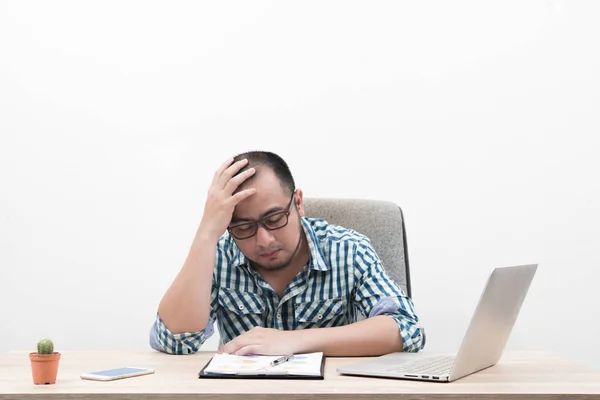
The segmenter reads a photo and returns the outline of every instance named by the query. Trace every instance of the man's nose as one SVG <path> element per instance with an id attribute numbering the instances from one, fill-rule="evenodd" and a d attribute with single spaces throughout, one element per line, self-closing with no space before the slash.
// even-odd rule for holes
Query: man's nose
<path id="1" fill-rule="evenodd" d="M 272 233 L 263 226 L 259 224 L 258 229 L 256 235 L 256 240 L 258 245 L 262 247 L 268 247 L 270 243 L 274 240 Z"/>

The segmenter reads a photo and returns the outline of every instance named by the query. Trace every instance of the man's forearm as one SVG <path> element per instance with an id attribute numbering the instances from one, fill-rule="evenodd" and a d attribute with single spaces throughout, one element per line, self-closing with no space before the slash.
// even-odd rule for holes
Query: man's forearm
<path id="1" fill-rule="evenodd" d="M 403 347 L 398 325 L 390 316 L 381 315 L 362 320 L 345 326 L 328 328 L 321 328 L 289 331 L 296 336 L 301 348 L 300 353 L 323 351 L 326 356 L 374 356 L 401 351 Z"/>
<path id="2" fill-rule="evenodd" d="M 164 323 L 172 333 L 195 332 L 200 331 L 206 327 L 210 313 L 210 300 L 215 258 L 215 244 L 212 240 L 199 238 L 193 246 L 180 272 L 167 291 L 159 304 L 158 312 Z"/>

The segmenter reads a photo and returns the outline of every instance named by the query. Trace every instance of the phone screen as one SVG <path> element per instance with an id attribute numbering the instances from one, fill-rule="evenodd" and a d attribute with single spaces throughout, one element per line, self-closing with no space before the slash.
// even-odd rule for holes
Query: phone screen
<path id="1" fill-rule="evenodd" d="M 94 375 L 110 377 L 114 377 L 129 374 L 143 372 L 147 371 L 147 369 L 126 367 L 124 368 L 118 368 L 107 370 L 98 371 L 89 373 L 90 375 Z"/>

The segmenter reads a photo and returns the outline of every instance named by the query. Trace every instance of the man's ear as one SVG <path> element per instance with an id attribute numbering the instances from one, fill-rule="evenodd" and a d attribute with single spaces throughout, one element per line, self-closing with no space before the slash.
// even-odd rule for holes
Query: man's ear
<path id="1" fill-rule="evenodd" d="M 301 189 L 296 189 L 295 194 L 295 199 L 294 199 L 296 207 L 300 216 L 302 217 L 305 215 L 303 197 L 303 193 Z"/>

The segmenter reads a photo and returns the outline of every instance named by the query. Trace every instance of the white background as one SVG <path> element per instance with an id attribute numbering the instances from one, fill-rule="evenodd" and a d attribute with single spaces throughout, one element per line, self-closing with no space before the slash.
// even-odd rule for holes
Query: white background
<path id="1" fill-rule="evenodd" d="M 206 192 L 214 170 L 229 156 L 252 148 L 276 151 L 288 161 L 304 196 L 377 198 L 396 201 L 405 211 L 415 304 L 428 333 L 427 350 L 453 350 L 458 347 L 488 273 L 493 267 L 537 262 L 540 266 L 507 347 L 511 349 L 550 350 L 600 368 L 598 295 L 600 219 L 598 170 L 600 89 L 599 1 L 459 1 L 417 2 L 344 0 L 295 2 L 1 1 L 0 11 L 0 352 L 33 349 L 39 337 L 52 337 L 58 350 L 148 349 L 148 334 L 159 300 L 182 265 L 202 214 Z M 216 336 L 205 347 L 216 350 Z"/>

